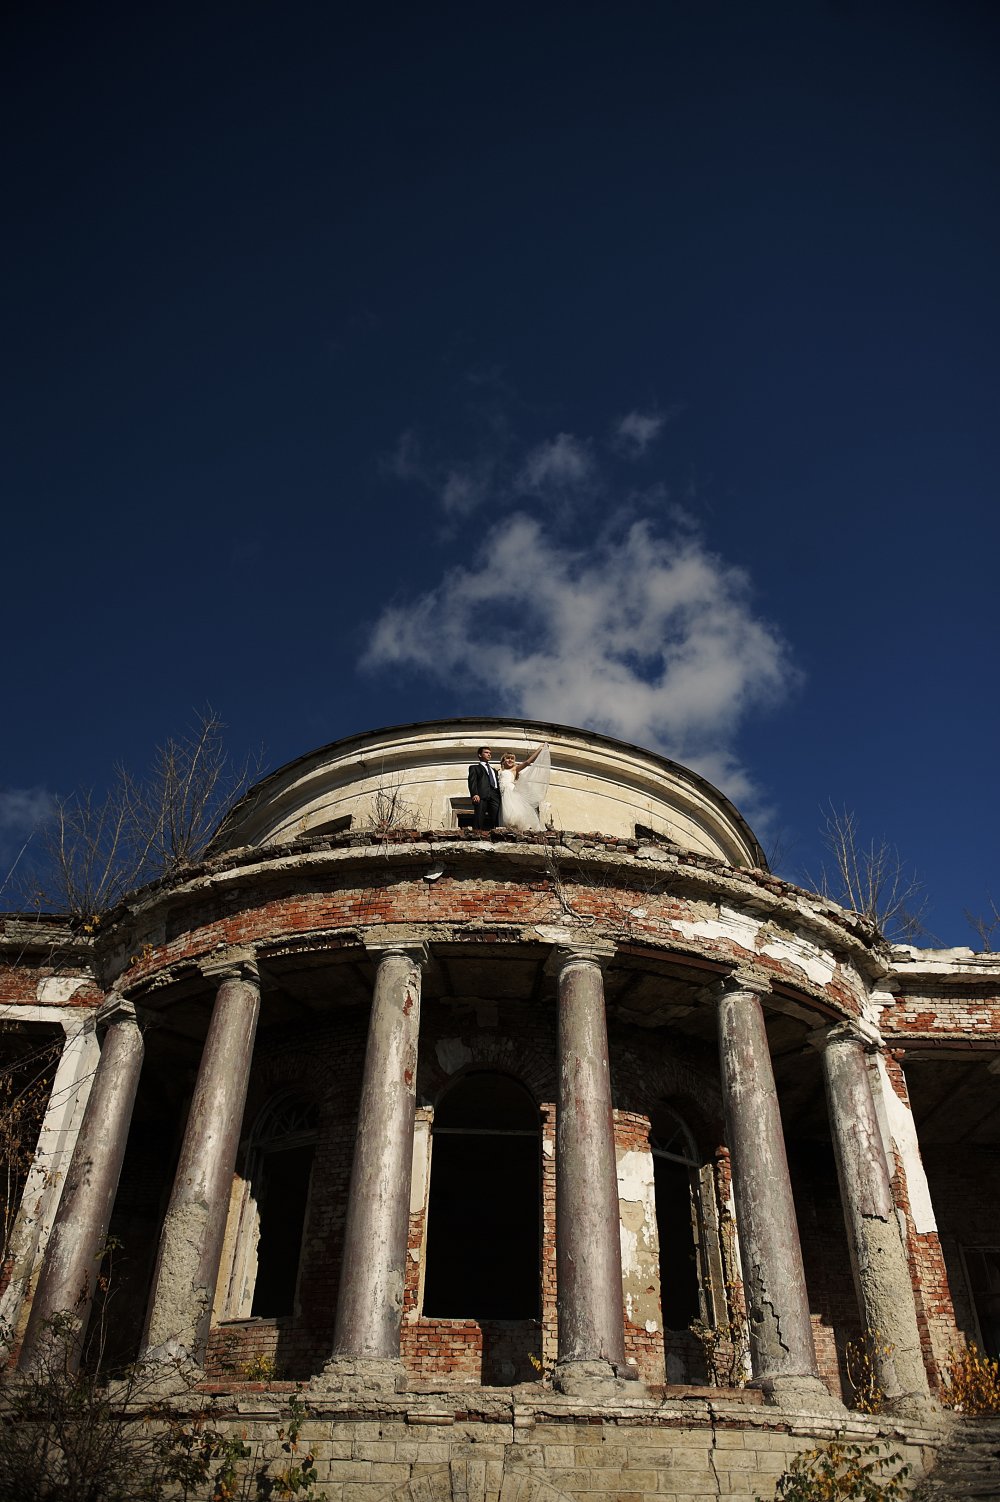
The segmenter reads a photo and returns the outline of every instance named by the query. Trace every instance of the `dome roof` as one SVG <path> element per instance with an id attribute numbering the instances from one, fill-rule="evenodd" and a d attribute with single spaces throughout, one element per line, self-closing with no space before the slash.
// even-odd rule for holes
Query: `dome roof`
<path id="1" fill-rule="evenodd" d="M 703 777 L 657 754 L 601 734 L 545 722 L 471 717 L 401 725 L 346 737 L 284 765 L 253 787 L 222 823 L 211 845 L 215 853 L 239 846 L 288 842 L 302 835 L 393 825 L 424 830 L 454 828 L 468 812 L 467 770 L 481 744 L 489 744 L 496 760 L 509 749 L 520 758 L 541 741 L 549 742 L 552 755 L 551 784 L 542 816 L 551 828 L 634 838 L 638 829 L 672 841 L 685 850 L 721 858 L 733 865 L 767 867 L 760 845 L 737 809 Z"/>

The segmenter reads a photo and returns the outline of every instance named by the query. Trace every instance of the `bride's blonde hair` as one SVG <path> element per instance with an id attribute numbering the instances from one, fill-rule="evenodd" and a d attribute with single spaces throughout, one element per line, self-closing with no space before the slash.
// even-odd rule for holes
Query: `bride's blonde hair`
<path id="1" fill-rule="evenodd" d="M 509 751 L 501 756 L 501 766 L 505 766 L 509 762 L 516 765 L 516 755 L 512 752 Z"/>

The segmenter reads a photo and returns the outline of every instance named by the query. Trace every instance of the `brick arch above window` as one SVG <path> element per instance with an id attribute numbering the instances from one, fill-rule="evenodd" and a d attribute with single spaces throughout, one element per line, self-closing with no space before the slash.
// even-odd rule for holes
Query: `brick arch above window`
<path id="1" fill-rule="evenodd" d="M 420 1105 L 433 1106 L 446 1089 L 467 1073 L 489 1071 L 512 1076 L 526 1088 L 538 1106 L 555 1099 L 557 1087 L 554 1056 L 548 1059 L 536 1044 L 501 1033 L 493 1034 L 457 1030 L 453 1038 L 443 1037 L 433 1041 L 429 1047 L 422 1048 L 418 1071 L 417 1095 Z M 437 1045 L 453 1042 L 457 1045 L 453 1050 Z"/>
<path id="2" fill-rule="evenodd" d="M 649 1117 L 661 1106 L 669 1105 L 684 1119 L 703 1157 L 708 1158 L 724 1139 L 724 1108 L 719 1080 L 707 1070 L 695 1067 L 683 1056 L 678 1057 L 665 1037 L 660 1049 L 650 1046 L 641 1052 L 627 1044 L 611 1043 L 611 1066 L 615 1108 Z"/>

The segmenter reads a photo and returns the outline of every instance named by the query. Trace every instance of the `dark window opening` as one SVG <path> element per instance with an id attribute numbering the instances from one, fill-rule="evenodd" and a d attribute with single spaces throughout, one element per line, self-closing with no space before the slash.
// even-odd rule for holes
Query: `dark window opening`
<path id="1" fill-rule="evenodd" d="M 462 1077 L 436 1108 L 433 1131 L 423 1314 L 434 1317 L 519 1320 L 538 1318 L 540 1310 L 540 1128 L 537 1108 L 526 1089 L 509 1076 L 479 1071 Z"/>
<path id="2" fill-rule="evenodd" d="M 664 1328 L 673 1331 L 686 1330 L 694 1320 L 704 1317 L 700 1284 L 699 1231 L 697 1185 L 698 1160 L 693 1140 L 681 1118 L 668 1107 L 661 1107 L 652 1115 L 650 1141 L 653 1156 L 656 1215 L 659 1245 L 661 1308 Z"/>
<path id="3" fill-rule="evenodd" d="M 658 831 L 638 823 L 634 827 L 634 834 L 636 839 L 679 848 L 671 835 L 663 831 Z"/>
<path id="4" fill-rule="evenodd" d="M 470 797 L 453 797 L 450 802 L 456 827 L 463 828 L 470 828 L 474 827 L 475 808 Z"/>
<path id="5" fill-rule="evenodd" d="M 0 1118 L 3 1122 L 3 1155 L 5 1172 L 0 1178 L 0 1210 L 7 1229 L 12 1229 L 29 1174 L 35 1162 L 35 1150 L 64 1044 L 63 1030 L 6 1020 L 0 1034 Z"/>
<path id="6" fill-rule="evenodd" d="M 962 1248 L 968 1283 L 979 1328 L 980 1347 L 984 1354 L 994 1359 L 1000 1358 L 1000 1249 L 993 1247 L 974 1248 L 966 1246 Z"/>
<path id="7" fill-rule="evenodd" d="M 332 835 L 350 830 L 352 826 L 353 816 L 349 815 L 336 817 L 311 827 L 305 833 L 309 836 Z"/>
<path id="8" fill-rule="evenodd" d="M 248 1173 L 259 1216 L 259 1240 L 257 1248 L 257 1268 L 251 1312 L 253 1316 L 274 1317 L 293 1313 L 316 1135 L 316 1109 L 290 1096 L 282 1096 L 265 1108 L 255 1126 L 248 1156 Z"/>

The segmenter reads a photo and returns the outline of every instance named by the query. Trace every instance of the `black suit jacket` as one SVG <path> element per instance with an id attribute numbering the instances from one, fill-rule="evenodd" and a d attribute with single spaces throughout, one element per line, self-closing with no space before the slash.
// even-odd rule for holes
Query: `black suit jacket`
<path id="1" fill-rule="evenodd" d="M 499 786 L 494 787 L 485 763 L 478 761 L 468 767 L 468 782 L 470 797 L 479 796 L 481 800 L 496 798 L 499 802 Z"/>

